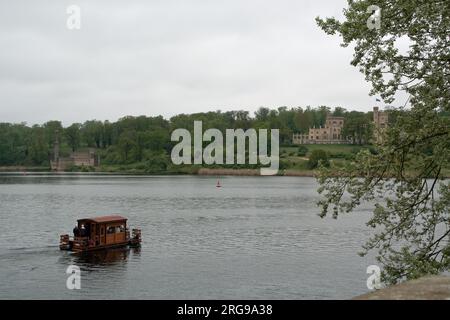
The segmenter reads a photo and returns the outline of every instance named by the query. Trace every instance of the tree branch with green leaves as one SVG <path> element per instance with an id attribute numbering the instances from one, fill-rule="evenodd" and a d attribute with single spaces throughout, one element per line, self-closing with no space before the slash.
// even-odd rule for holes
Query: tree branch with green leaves
<path id="1" fill-rule="evenodd" d="M 320 169 L 318 179 L 322 198 L 319 202 L 322 218 L 331 212 L 335 219 L 342 213 L 349 213 L 364 201 L 374 202 L 374 210 L 367 225 L 374 229 L 374 234 L 363 247 L 362 256 L 372 250 L 377 250 L 377 259 L 383 266 L 382 279 L 389 284 L 430 274 L 435 274 L 448 270 L 450 266 L 450 215 L 450 182 L 441 178 L 443 171 L 450 169 L 450 109 L 449 105 L 450 87 L 450 5 L 448 1 L 408 0 L 350 1 L 344 12 L 344 22 L 333 18 L 315 18 L 319 27 L 330 35 L 339 34 L 342 38 L 342 46 L 354 45 L 354 54 L 351 63 L 363 73 L 372 86 L 370 95 L 380 95 L 387 104 L 398 103 L 395 99 L 398 92 L 406 92 L 408 100 L 392 111 L 395 120 L 384 133 L 376 154 L 361 151 L 354 160 L 341 168 L 332 167 Z M 366 10 L 371 5 L 377 5 L 381 10 L 380 28 L 368 28 L 367 21 L 372 14 Z"/>

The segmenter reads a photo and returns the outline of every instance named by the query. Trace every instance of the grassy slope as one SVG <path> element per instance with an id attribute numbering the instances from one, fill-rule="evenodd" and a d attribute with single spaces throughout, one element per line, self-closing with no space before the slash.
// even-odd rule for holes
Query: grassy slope
<path id="1" fill-rule="evenodd" d="M 325 151 L 329 153 L 329 154 L 342 153 L 352 153 L 353 150 L 358 150 L 362 148 L 367 148 L 370 146 L 363 146 L 347 144 L 309 144 L 305 145 L 301 145 L 308 149 L 308 153 L 310 153 L 314 150 L 316 150 L 320 149 Z M 280 152 L 286 151 L 287 152 L 295 152 L 295 154 L 300 146 L 285 147 L 280 147 Z"/>
<path id="2" fill-rule="evenodd" d="M 312 144 L 302 145 L 308 149 L 307 155 L 303 156 L 298 156 L 297 152 L 300 146 L 280 147 L 280 158 L 284 163 L 287 168 L 284 170 L 291 172 L 296 172 L 311 173 L 314 171 L 307 168 L 307 164 L 309 156 L 313 150 L 318 150 L 320 149 L 326 151 L 330 157 L 330 161 L 338 165 L 345 162 L 347 160 L 342 159 L 342 155 L 349 155 L 353 154 L 357 152 L 363 148 L 367 148 L 370 146 L 362 146 L 346 144 L 320 144 L 314 145 Z"/>

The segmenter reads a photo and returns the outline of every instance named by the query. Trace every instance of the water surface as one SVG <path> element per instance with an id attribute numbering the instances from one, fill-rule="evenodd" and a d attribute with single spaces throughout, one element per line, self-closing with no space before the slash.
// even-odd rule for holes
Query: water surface
<path id="1" fill-rule="evenodd" d="M 367 204 L 349 216 L 322 219 L 317 216 L 317 183 L 313 178 L 297 177 L 221 177 L 222 188 L 216 188 L 216 178 L 196 176 L 159 176 L 147 177 L 45 174 L 41 175 L 0 175 L 0 288 L 0 299 L 269 299 L 346 299 L 366 292 L 367 266 L 375 262 L 371 257 L 360 258 L 357 254 L 370 232 L 365 225 L 371 209 Z M 120 213 L 127 217 L 130 225 L 142 229 L 143 239 L 142 247 L 137 250 L 115 250 L 80 256 L 58 250 L 59 235 L 71 231 L 77 218 Z M 81 268 L 81 290 L 67 290 L 65 268 L 74 264 Z"/>

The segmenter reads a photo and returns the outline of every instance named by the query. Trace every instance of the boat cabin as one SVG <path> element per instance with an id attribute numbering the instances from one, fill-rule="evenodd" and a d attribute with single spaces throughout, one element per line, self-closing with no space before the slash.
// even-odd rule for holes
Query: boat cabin
<path id="1" fill-rule="evenodd" d="M 127 223 L 127 218 L 117 215 L 110 215 L 91 218 L 86 218 L 77 220 L 77 224 L 73 230 L 73 240 L 71 240 L 69 235 L 62 235 L 60 241 L 60 248 L 64 250 L 81 251 L 87 251 L 96 249 L 130 245 L 138 245 L 141 241 L 140 229 L 133 229 L 131 238 Z"/>
<path id="2" fill-rule="evenodd" d="M 77 221 L 77 225 L 74 231 L 74 236 L 87 237 L 89 241 L 94 241 L 96 246 L 101 245 L 106 245 L 124 242 L 126 241 L 126 227 L 127 219 L 121 216 L 104 216 L 102 217 L 80 219 Z"/>

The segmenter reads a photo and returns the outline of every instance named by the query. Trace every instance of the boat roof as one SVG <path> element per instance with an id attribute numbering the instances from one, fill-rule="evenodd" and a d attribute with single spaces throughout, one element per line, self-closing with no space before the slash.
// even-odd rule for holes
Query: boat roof
<path id="1" fill-rule="evenodd" d="M 89 218 L 80 219 L 77 221 L 91 221 L 97 223 L 116 222 L 122 221 L 126 221 L 128 219 L 124 217 L 119 215 L 108 215 L 106 216 L 101 216 Z"/>

